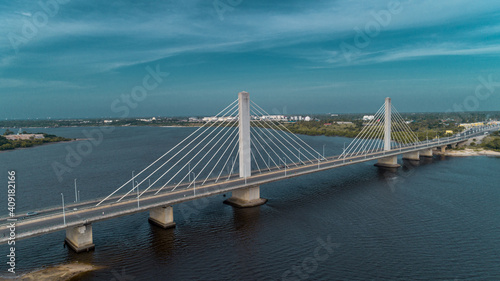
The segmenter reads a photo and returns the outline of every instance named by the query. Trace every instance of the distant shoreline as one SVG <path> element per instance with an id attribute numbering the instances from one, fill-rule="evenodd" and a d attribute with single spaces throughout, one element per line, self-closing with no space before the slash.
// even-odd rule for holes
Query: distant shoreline
<path id="1" fill-rule="evenodd" d="M 86 139 L 73 139 L 71 140 L 55 142 L 49 142 L 38 145 L 36 145 L 29 147 L 18 147 L 14 149 L 12 149 L 0 150 L 0 153 L 4 153 L 12 151 L 28 149 L 30 149 L 47 145 L 55 144 L 60 143 L 68 143 L 77 141 L 88 140 Z"/>

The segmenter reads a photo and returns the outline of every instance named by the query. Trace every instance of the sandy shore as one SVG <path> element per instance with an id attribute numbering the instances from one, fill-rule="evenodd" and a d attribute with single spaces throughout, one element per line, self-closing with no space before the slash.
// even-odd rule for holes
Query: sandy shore
<path id="1" fill-rule="evenodd" d="M 443 154 L 439 152 L 436 154 L 441 155 L 458 157 L 477 156 L 493 156 L 500 157 L 500 152 L 493 151 L 489 150 L 479 149 L 473 149 L 467 148 L 463 150 L 448 150 Z"/>
<path id="2" fill-rule="evenodd" d="M 64 281 L 69 280 L 77 275 L 95 270 L 101 269 L 104 267 L 94 266 L 89 264 L 77 263 L 70 263 L 51 267 L 43 269 L 28 273 L 22 276 L 18 277 L 14 279 L 8 279 L 0 278 L 0 281 L 7 280 L 34 281 Z"/>

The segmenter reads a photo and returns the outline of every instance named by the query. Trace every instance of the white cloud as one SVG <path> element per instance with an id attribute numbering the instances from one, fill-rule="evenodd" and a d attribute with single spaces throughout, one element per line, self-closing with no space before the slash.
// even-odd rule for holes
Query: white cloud
<path id="1" fill-rule="evenodd" d="M 69 82 L 65 81 L 49 80 L 48 81 L 42 80 L 19 79 L 5 78 L 0 78 L 0 89 L 16 88 L 21 87 L 29 89 L 33 89 L 48 88 L 46 89 L 56 88 L 64 90 L 75 89 L 83 89 L 88 88 Z"/>

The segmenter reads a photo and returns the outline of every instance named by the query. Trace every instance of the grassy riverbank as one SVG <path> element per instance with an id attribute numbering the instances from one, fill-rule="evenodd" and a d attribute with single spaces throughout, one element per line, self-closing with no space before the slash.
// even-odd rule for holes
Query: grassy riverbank
<path id="1" fill-rule="evenodd" d="M 44 138 L 40 139 L 15 140 L 9 140 L 4 136 L 0 136 L 0 151 L 8 150 L 12 150 L 18 148 L 25 148 L 37 146 L 50 143 L 69 141 L 75 140 L 73 139 L 61 137 L 55 135 L 40 133 L 38 134 L 43 134 Z"/>

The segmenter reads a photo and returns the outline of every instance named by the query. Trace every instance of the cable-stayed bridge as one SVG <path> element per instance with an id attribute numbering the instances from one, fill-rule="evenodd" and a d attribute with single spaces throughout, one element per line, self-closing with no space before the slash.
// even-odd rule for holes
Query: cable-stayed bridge
<path id="1" fill-rule="evenodd" d="M 172 206 L 184 202 L 223 193 L 232 192 L 232 197 L 224 202 L 237 207 L 251 207 L 263 204 L 268 200 L 260 197 L 260 186 L 267 183 L 369 161 L 376 161 L 376 166 L 393 169 L 399 167 L 397 159 L 400 154 L 404 159 L 418 160 L 422 157 L 432 157 L 434 149 L 439 148 L 443 150 L 450 145 L 455 145 L 493 130 L 499 130 L 499 125 L 473 128 L 447 138 L 420 141 L 388 98 L 354 140 L 344 149 L 341 155 L 325 157 L 324 152 L 317 151 L 296 135 L 292 133 L 281 123 L 269 119 L 269 115 L 262 107 L 251 101 L 248 93 L 242 91 L 235 100 L 207 122 L 120 186 L 116 187 L 107 197 L 68 205 L 64 208 L 55 208 L 38 211 L 37 216 L 22 220 L 18 217 L 0 219 L 0 244 L 9 241 L 11 223 L 15 223 L 16 239 L 26 238 L 66 229 L 66 243 L 77 252 L 93 249 L 92 223 L 139 212 L 150 211 L 150 223 L 166 228 L 175 227 Z"/>

